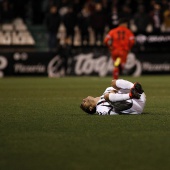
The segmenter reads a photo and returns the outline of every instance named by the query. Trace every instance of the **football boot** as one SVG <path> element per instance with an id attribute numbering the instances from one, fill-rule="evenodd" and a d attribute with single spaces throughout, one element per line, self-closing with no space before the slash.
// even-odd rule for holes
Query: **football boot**
<path id="1" fill-rule="evenodd" d="M 137 82 L 135 82 L 134 85 L 135 90 L 140 94 L 142 94 L 144 91 L 142 88 L 141 84 Z"/>
<path id="2" fill-rule="evenodd" d="M 135 89 L 136 88 L 131 88 L 130 93 L 129 94 L 130 98 L 140 99 L 140 95 L 141 96 Z"/>

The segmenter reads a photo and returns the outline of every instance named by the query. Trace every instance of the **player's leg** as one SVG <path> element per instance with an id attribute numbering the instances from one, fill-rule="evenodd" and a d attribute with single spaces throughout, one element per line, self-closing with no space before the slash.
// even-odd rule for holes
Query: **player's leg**
<path id="1" fill-rule="evenodd" d="M 114 79 L 118 79 L 121 71 L 122 69 L 123 64 L 124 66 L 125 60 L 126 52 L 121 50 L 122 49 L 115 49 L 112 53 L 112 57 L 114 62 L 113 77 Z"/>
<path id="2" fill-rule="evenodd" d="M 144 109 L 146 101 L 146 98 L 145 93 L 142 93 L 140 99 L 131 99 L 133 100 L 133 104 L 131 108 L 131 110 L 133 110 L 137 112 L 138 113 L 142 113 Z"/>
<path id="3" fill-rule="evenodd" d="M 111 85 L 112 87 L 118 90 L 123 89 L 129 89 L 129 90 L 135 85 L 131 82 L 126 80 L 120 79 L 116 80 L 112 80 Z"/>
<path id="4" fill-rule="evenodd" d="M 134 87 L 139 94 L 142 94 L 144 91 L 140 83 L 136 82 L 134 83 Z"/>
<path id="5" fill-rule="evenodd" d="M 116 59 L 114 63 L 113 76 L 114 79 L 118 79 L 119 77 L 120 71 L 119 67 L 121 63 L 121 58 L 119 57 L 117 58 Z"/>
<path id="6" fill-rule="evenodd" d="M 138 83 L 134 83 L 134 85 L 132 89 L 131 87 L 131 92 L 135 91 L 136 92 L 140 95 L 140 98 L 138 99 L 133 98 L 133 100 L 132 98 L 133 104 L 131 108 L 127 110 L 125 110 L 121 113 L 126 113 L 130 114 L 128 113 L 132 114 L 132 112 L 136 112 L 138 114 L 142 113 L 145 106 L 146 100 L 146 96 L 143 90 L 141 85 Z"/>
<path id="7" fill-rule="evenodd" d="M 128 89 L 129 90 L 133 88 L 137 93 L 142 94 L 144 91 L 141 84 L 139 82 L 135 82 L 134 84 L 131 82 L 126 80 L 120 79 L 116 80 L 112 80 L 111 85 L 112 87 L 118 90 L 123 89 Z"/>
<path id="8" fill-rule="evenodd" d="M 132 99 L 132 103 L 133 103 L 131 108 L 127 110 L 122 111 L 122 113 L 129 114 L 135 114 L 133 113 L 137 114 L 141 114 L 143 112 L 145 105 L 146 101 L 146 97 L 145 93 L 142 93 L 140 97 L 140 99 Z"/>
<path id="9" fill-rule="evenodd" d="M 120 93 L 110 92 L 112 93 L 106 93 L 104 96 L 105 100 L 109 102 L 115 102 L 122 101 L 134 98 L 136 99 L 140 99 L 140 95 L 141 96 L 134 88 L 132 88 L 129 93 L 124 94 Z"/>
<path id="10" fill-rule="evenodd" d="M 127 51 L 122 51 L 120 52 L 121 56 L 121 60 L 120 69 L 121 73 L 123 73 L 123 69 L 124 70 L 127 59 L 127 53 L 128 55 Z"/>

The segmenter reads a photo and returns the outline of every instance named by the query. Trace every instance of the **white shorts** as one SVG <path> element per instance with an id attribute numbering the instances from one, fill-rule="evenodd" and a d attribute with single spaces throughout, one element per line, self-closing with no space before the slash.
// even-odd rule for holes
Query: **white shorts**
<path id="1" fill-rule="evenodd" d="M 122 111 L 121 113 L 128 114 L 141 114 L 143 112 L 145 105 L 146 101 L 146 97 L 145 93 L 142 93 L 140 99 L 132 99 L 133 104 L 131 108 L 127 110 Z"/>

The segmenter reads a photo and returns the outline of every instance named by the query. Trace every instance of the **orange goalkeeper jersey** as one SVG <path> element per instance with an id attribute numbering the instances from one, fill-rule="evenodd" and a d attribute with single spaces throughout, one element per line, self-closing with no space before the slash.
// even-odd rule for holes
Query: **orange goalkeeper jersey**
<path id="1" fill-rule="evenodd" d="M 109 45 L 110 50 L 113 51 L 116 49 L 117 50 L 129 51 L 133 47 L 135 40 L 134 34 L 126 27 L 124 26 L 118 26 L 118 27 L 113 29 L 107 34 L 105 40 L 104 38 L 104 42 L 108 47 Z"/>

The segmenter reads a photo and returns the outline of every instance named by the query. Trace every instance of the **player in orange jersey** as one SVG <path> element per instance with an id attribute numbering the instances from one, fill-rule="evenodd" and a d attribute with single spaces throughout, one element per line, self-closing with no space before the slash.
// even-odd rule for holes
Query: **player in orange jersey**
<path id="1" fill-rule="evenodd" d="M 135 38 L 133 33 L 132 33 L 130 29 L 128 29 L 128 20 L 124 19 L 121 19 L 119 22 L 119 26 L 109 31 L 109 32 L 106 36 L 104 40 L 104 43 L 109 49 L 114 63 L 113 76 L 114 79 L 118 79 L 119 78 L 120 68 L 121 70 L 123 69 L 126 62 L 127 56 L 129 52 L 133 46 L 135 42 Z"/>

